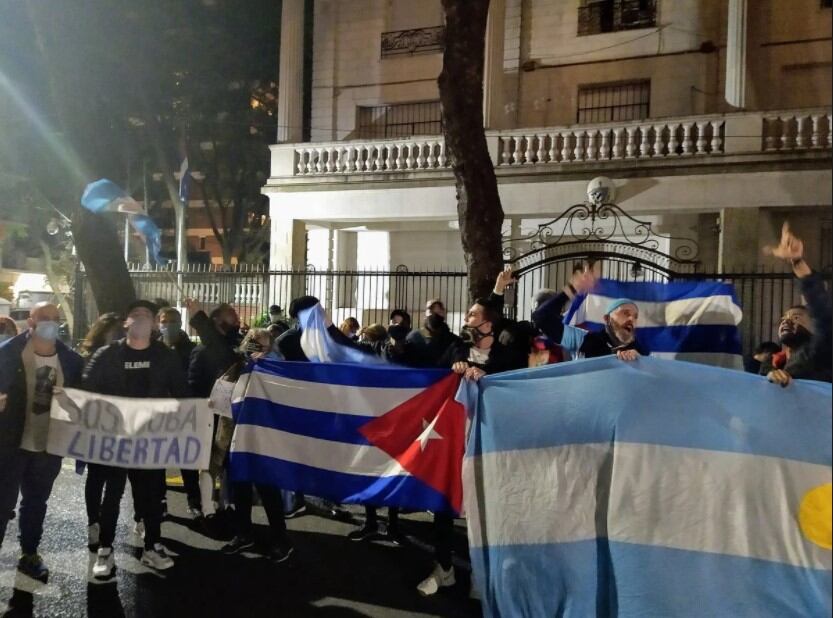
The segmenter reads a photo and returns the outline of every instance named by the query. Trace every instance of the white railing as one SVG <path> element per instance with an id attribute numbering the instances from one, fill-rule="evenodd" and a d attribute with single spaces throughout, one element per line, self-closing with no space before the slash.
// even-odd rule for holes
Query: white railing
<path id="1" fill-rule="evenodd" d="M 820 110 L 808 110 L 777 112 L 768 112 L 764 119 L 764 125 L 763 129 L 764 139 L 763 147 L 766 152 L 781 151 L 793 151 L 811 149 L 831 148 L 833 144 L 833 124 L 830 110 L 818 109 Z"/>
<path id="2" fill-rule="evenodd" d="M 308 175 L 368 173 L 375 172 L 388 172 L 442 169 L 450 167 L 445 148 L 445 141 L 441 136 L 423 139 L 384 140 L 366 143 L 344 142 L 339 143 L 302 145 L 295 148 L 295 175 L 302 176 Z"/>
<path id="3" fill-rule="evenodd" d="M 498 147 L 500 158 L 496 165 L 527 165 L 668 157 L 719 154 L 723 152 L 725 121 L 719 117 L 709 119 L 702 119 L 670 122 L 614 124 L 562 129 L 532 129 L 499 133 Z"/>
<path id="4" fill-rule="evenodd" d="M 696 158 L 820 150 L 829 150 L 833 144 L 831 109 L 805 109 L 770 112 L 740 112 L 727 114 L 575 126 L 532 128 L 486 132 L 486 139 L 495 167 L 510 170 L 517 167 L 545 169 L 552 164 L 567 165 L 577 163 Z M 450 170 L 451 162 L 442 135 L 398 139 L 299 144 L 283 144 L 272 146 L 272 178 L 322 177 L 417 174 Z"/>

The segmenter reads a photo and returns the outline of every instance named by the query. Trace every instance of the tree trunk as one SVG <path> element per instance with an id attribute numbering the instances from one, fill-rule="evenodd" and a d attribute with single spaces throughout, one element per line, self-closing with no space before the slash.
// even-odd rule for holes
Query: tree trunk
<path id="1" fill-rule="evenodd" d="M 446 18 L 446 37 L 442 71 L 438 80 L 444 123 L 444 134 L 447 150 L 451 159 L 456 181 L 458 217 L 462 243 L 469 279 L 469 290 L 472 297 L 486 296 L 491 291 L 494 279 L 503 267 L 501 235 L 504 214 L 501 206 L 493 164 L 489 154 L 483 127 L 483 88 L 484 52 L 489 0 L 442 0 Z"/>
<path id="2" fill-rule="evenodd" d="M 123 257 L 123 249 L 120 245 L 116 229 L 112 221 L 107 216 L 92 214 L 79 206 L 72 217 L 73 225 L 73 235 L 79 258 L 82 262 L 99 312 L 122 312 L 126 306 L 136 298 L 135 290 Z M 75 293 L 81 293 L 79 288 Z"/>
<path id="3" fill-rule="evenodd" d="M 53 258 L 49 245 L 44 241 L 40 239 L 39 244 L 43 255 L 42 259 L 47 280 L 55 295 L 66 319 L 67 325 L 70 333 L 74 333 L 75 323 L 73 308 L 69 303 L 66 296 L 61 290 L 63 283 L 55 272 L 52 263 Z"/>

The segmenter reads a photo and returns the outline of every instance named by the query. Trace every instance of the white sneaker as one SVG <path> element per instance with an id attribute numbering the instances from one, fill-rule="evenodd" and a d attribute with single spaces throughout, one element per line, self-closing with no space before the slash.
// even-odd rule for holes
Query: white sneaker
<path id="1" fill-rule="evenodd" d="M 112 576 L 115 564 L 112 548 L 100 548 L 97 553 L 97 557 L 92 569 L 93 576 L 96 578 L 106 579 Z"/>
<path id="2" fill-rule="evenodd" d="M 161 544 L 156 544 L 153 550 L 144 550 L 141 557 L 141 563 L 157 570 L 165 570 L 174 566 L 174 562 L 167 554 Z"/>
<path id="3" fill-rule="evenodd" d="M 100 524 L 95 523 L 88 526 L 88 546 L 91 552 L 97 550 L 100 542 Z"/>
<path id="4" fill-rule="evenodd" d="M 134 523 L 133 532 L 134 535 L 144 540 L 145 534 L 145 529 L 143 521 L 139 521 Z"/>
<path id="5" fill-rule="evenodd" d="M 188 507 L 187 510 L 188 515 L 194 519 L 199 519 L 204 517 L 203 511 L 199 508 L 192 507 Z"/>
<path id="6" fill-rule="evenodd" d="M 431 574 L 417 586 L 418 592 L 424 596 L 429 596 L 437 593 L 440 588 L 452 586 L 456 583 L 455 575 L 453 566 L 446 571 L 439 564 L 435 564 L 435 567 Z"/>

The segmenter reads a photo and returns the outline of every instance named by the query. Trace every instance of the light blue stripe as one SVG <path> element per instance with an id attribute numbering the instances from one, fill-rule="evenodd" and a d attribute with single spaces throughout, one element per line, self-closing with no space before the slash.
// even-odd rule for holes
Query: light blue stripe
<path id="1" fill-rule="evenodd" d="M 685 299 L 700 298 L 715 296 L 730 296 L 737 302 L 733 285 L 719 282 L 699 280 L 675 281 L 665 283 L 645 282 L 624 282 L 606 279 L 598 280 L 592 294 L 613 298 L 629 298 L 637 302 L 667 302 Z"/>
<path id="2" fill-rule="evenodd" d="M 445 496 L 414 477 L 405 475 L 386 477 L 376 477 L 336 472 L 251 453 L 232 452 L 230 456 L 230 472 L 232 480 L 265 484 L 330 500 L 338 503 L 365 504 L 376 506 L 390 506 L 421 511 L 450 511 L 450 506 Z"/>
<path id="3" fill-rule="evenodd" d="M 238 412 L 236 423 L 240 425 L 251 425 L 279 430 L 298 435 L 344 443 L 366 445 L 370 442 L 359 432 L 359 428 L 372 421 L 377 417 L 372 417 L 301 409 L 253 397 L 246 397 L 244 406 Z M 309 402 L 314 406 L 314 401 Z"/>
<path id="4" fill-rule="evenodd" d="M 481 415 L 470 436 L 469 452 L 473 454 L 574 444 L 620 442 L 643 443 L 780 457 L 831 466 L 831 384 L 799 380 L 785 389 L 769 383 L 765 378 L 747 373 L 679 361 L 642 358 L 630 364 L 609 356 L 494 375 L 482 379 L 477 414 Z"/>
<path id="5" fill-rule="evenodd" d="M 647 617 L 717 617 L 730 616 L 779 617 L 829 617 L 831 612 L 831 573 L 754 559 L 594 539 L 582 542 L 481 548 L 472 549 L 471 557 L 478 588 L 483 598 L 484 615 L 504 618 L 548 616 L 583 617 L 592 616 Z"/>
<path id="6" fill-rule="evenodd" d="M 295 380 L 335 385 L 365 387 L 392 388 L 427 388 L 449 374 L 449 370 L 441 369 L 415 369 L 392 365 L 378 366 L 367 366 L 356 364 L 319 363 L 259 360 L 252 368 L 253 372 L 279 376 Z"/>

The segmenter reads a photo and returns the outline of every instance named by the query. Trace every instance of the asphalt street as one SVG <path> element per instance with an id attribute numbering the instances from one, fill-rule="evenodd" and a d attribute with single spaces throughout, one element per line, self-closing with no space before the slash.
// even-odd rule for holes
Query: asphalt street
<path id="1" fill-rule="evenodd" d="M 90 575 L 94 557 L 86 548 L 87 527 L 83 495 L 84 477 L 75 473 L 72 462 L 65 462 L 51 497 L 40 552 L 51 572 L 49 583 L 45 586 L 15 572 L 19 553 L 16 520 L 11 522 L 0 555 L 0 609 L 3 617 L 38 616 L 53 618 L 141 616 L 146 617 L 328 616 L 417 617 L 442 616 L 464 617 L 481 615 L 479 603 L 468 598 L 470 580 L 462 521 L 456 527 L 457 584 L 431 597 L 420 597 L 415 587 L 432 569 L 431 552 L 432 531 L 428 514 L 403 515 L 402 528 L 407 540 L 401 547 L 386 542 L 358 543 L 345 539 L 362 517 L 363 510 L 352 506 L 349 510 L 356 523 L 338 520 L 322 509 L 287 522 L 297 552 L 288 563 L 275 564 L 255 553 L 226 557 L 217 550 L 225 543 L 199 534 L 195 523 L 186 515 L 184 494 L 175 488 L 168 492 L 170 517 L 163 524 L 163 543 L 176 555 L 176 567 L 160 575 L 139 563 L 141 541 L 132 534 L 132 506 L 129 487 L 124 496 L 116 543 L 116 577 L 103 584 Z M 254 517 L 257 524 L 266 524 L 263 509 L 256 506 Z"/>

